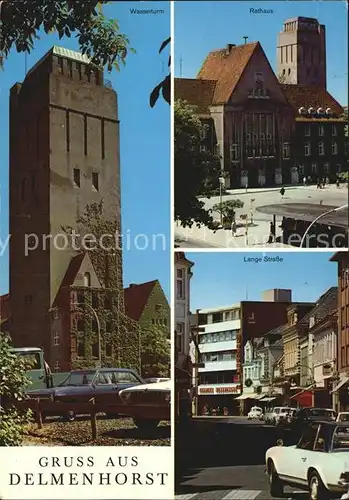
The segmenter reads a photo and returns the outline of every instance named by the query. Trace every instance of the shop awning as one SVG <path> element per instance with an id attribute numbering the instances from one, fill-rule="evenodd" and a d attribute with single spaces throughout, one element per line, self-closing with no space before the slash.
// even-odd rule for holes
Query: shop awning
<path id="1" fill-rule="evenodd" d="M 242 400 L 249 399 L 253 399 L 255 398 L 251 397 L 251 395 L 249 395 L 243 394 L 235 398 L 235 400 Z"/>
<path id="2" fill-rule="evenodd" d="M 344 385 L 349 381 L 349 377 L 346 377 L 338 383 L 332 390 L 333 391 L 330 391 L 331 394 L 337 391 Z"/>
<path id="3" fill-rule="evenodd" d="M 276 399 L 276 397 L 266 397 L 262 399 L 261 402 L 267 402 L 272 401 Z"/>

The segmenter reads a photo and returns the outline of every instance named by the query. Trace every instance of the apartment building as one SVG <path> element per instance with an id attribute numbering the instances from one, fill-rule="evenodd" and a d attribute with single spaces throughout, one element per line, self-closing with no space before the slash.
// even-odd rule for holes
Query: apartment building
<path id="1" fill-rule="evenodd" d="M 348 389 L 349 375 L 349 252 L 337 252 L 330 260 L 337 263 L 338 289 L 338 327 L 337 350 L 337 357 L 338 379 L 337 384 L 334 385 L 332 392 L 335 396 L 336 400 L 336 406 L 338 410 L 349 411 L 349 393 Z"/>

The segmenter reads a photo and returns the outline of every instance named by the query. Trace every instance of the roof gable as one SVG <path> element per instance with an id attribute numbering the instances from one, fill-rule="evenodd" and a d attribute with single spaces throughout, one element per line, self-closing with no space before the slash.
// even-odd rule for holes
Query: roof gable
<path id="1" fill-rule="evenodd" d="M 124 293 L 125 311 L 127 316 L 136 321 L 139 321 L 145 309 L 148 302 L 150 296 L 156 284 L 160 284 L 158 280 L 155 280 L 140 284 L 131 284 L 129 287 L 124 289 Z"/>
<path id="2" fill-rule="evenodd" d="M 217 81 L 213 80 L 194 79 L 180 78 L 176 78 L 174 81 L 174 87 L 175 99 L 185 101 L 189 104 L 196 107 L 195 114 L 209 116 L 209 108 L 212 104 L 215 89 Z"/>
<path id="3" fill-rule="evenodd" d="M 86 286 L 84 277 L 86 273 L 90 273 L 90 284 L 91 288 L 102 288 L 95 271 L 90 258 L 87 252 L 83 252 L 74 256 L 71 260 L 69 264 L 66 272 L 54 301 L 54 305 L 57 305 L 60 300 L 61 294 L 64 289 L 74 286 L 77 287 L 81 287 Z"/>
<path id="4" fill-rule="evenodd" d="M 317 109 L 321 107 L 325 109 L 329 107 L 335 115 L 341 115 L 344 113 L 344 109 L 332 96 L 327 90 L 321 87 L 312 85 L 288 84 L 282 84 L 281 87 L 289 103 L 298 111 L 301 107 L 307 108 L 306 109 L 311 107 Z"/>
<path id="5" fill-rule="evenodd" d="M 229 99 L 240 79 L 252 55 L 257 47 L 261 48 L 259 42 L 254 42 L 248 44 L 237 46 L 228 45 L 226 49 L 210 52 L 203 64 L 197 76 L 198 79 L 209 80 L 217 80 L 214 93 L 212 104 L 225 104 Z"/>

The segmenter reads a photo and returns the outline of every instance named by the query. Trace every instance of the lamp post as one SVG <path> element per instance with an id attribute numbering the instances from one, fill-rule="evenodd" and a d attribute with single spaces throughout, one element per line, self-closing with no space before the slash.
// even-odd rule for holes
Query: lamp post
<path id="1" fill-rule="evenodd" d="M 222 176 L 219 177 L 220 193 L 220 224 L 223 225 L 223 221 L 222 204 L 222 199 L 223 189 L 225 186 L 225 178 Z"/>
<path id="2" fill-rule="evenodd" d="M 324 214 L 321 214 L 313 220 L 306 230 L 303 236 L 300 244 L 300 248 L 304 247 L 303 246 L 303 244 L 310 229 L 315 223 L 323 217 L 332 213 L 338 212 L 349 207 L 347 203 L 346 205 L 340 206 L 323 213 Z"/>
<path id="3" fill-rule="evenodd" d="M 76 306 L 77 306 L 82 309 L 82 306 L 86 306 L 93 314 L 95 318 L 97 324 L 98 342 L 98 368 L 101 368 L 102 366 L 101 344 L 101 333 L 100 322 L 96 311 L 90 304 L 77 302 L 74 302 L 70 304 Z"/>

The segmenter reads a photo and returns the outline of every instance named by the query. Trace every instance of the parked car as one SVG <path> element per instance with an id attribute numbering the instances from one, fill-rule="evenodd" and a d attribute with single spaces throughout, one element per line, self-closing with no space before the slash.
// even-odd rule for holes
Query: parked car
<path id="1" fill-rule="evenodd" d="M 288 413 L 290 409 L 290 407 L 284 407 L 278 406 L 280 407 L 276 407 L 266 410 L 265 412 L 264 419 L 267 424 L 276 425 L 278 422 L 280 418 L 284 418 Z"/>
<path id="2" fill-rule="evenodd" d="M 255 406 L 254 408 L 253 406 L 248 414 L 248 419 L 252 419 L 263 420 L 263 409 L 259 407 Z"/>
<path id="3" fill-rule="evenodd" d="M 320 500 L 338 497 L 349 492 L 349 425 L 330 421 L 319 422 L 313 421 L 305 425 L 301 436 L 297 444 L 292 446 L 283 446 L 281 441 L 278 446 L 268 449 L 266 453 L 266 471 L 269 477 L 270 493 L 272 497 L 282 497 L 285 484 L 304 490 L 308 490 L 310 500 Z"/>
<path id="4" fill-rule="evenodd" d="M 337 422 L 349 422 L 349 412 L 339 412 L 336 419 Z"/>
<path id="5" fill-rule="evenodd" d="M 64 410 L 64 416 L 70 420 L 74 420 L 76 413 L 73 407 L 69 408 L 69 404 L 88 402 L 92 398 L 94 398 L 96 405 L 105 403 L 111 406 L 111 412 L 107 414 L 112 417 L 118 415 L 123 407 L 118 393 L 123 389 L 139 385 L 144 383 L 141 377 L 133 370 L 117 368 L 103 368 L 101 369 L 79 370 L 70 372 L 69 376 L 58 386 L 50 389 L 28 390 L 27 394 L 30 398 L 42 400 L 43 416 L 54 415 L 61 415 L 62 410 L 61 407 L 55 409 L 51 402 L 64 402 L 67 406 L 67 410 Z M 45 411 L 45 400 L 49 402 Z"/>
<path id="6" fill-rule="evenodd" d="M 156 428 L 160 421 L 170 421 L 171 417 L 170 405 L 171 401 L 171 380 L 167 381 L 140 385 L 121 390 L 119 394 L 123 404 L 122 413 L 132 417 L 135 424 L 140 430 L 151 430 Z"/>
<path id="7" fill-rule="evenodd" d="M 279 417 L 276 423 L 276 425 L 285 427 L 285 426 L 289 427 L 292 423 L 294 418 L 297 411 L 295 408 L 289 408 L 285 411 L 280 412 Z"/>
<path id="8" fill-rule="evenodd" d="M 161 378 L 150 378 L 144 379 L 144 382 L 147 383 L 151 383 L 166 382 L 170 380 L 169 378 L 163 378 L 159 377 Z"/>

